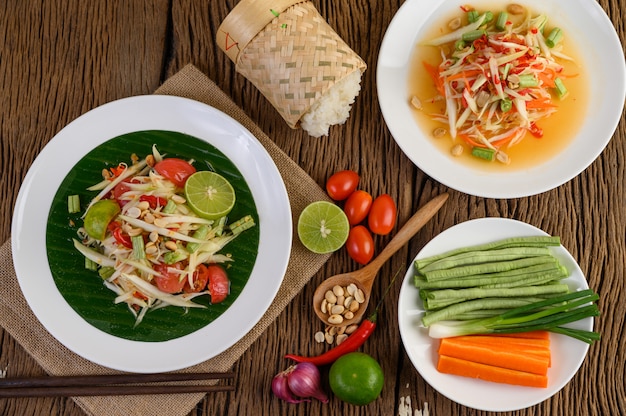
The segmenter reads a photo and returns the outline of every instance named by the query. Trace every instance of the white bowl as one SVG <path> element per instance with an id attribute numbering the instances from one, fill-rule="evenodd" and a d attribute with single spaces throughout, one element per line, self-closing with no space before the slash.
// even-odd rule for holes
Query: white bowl
<path id="1" fill-rule="evenodd" d="M 467 2 L 462 0 L 407 0 L 400 8 L 389 25 L 381 46 L 377 69 L 377 84 L 379 101 L 383 116 L 396 142 L 411 161 L 426 174 L 446 186 L 471 195 L 493 198 L 515 198 L 539 194 L 564 184 L 586 169 L 600 154 L 610 140 L 620 119 L 626 95 L 626 71 L 623 51 L 614 27 L 604 11 L 595 0 L 527 0 L 522 3 L 535 12 L 543 12 L 572 39 L 583 56 L 583 63 L 589 75 L 589 100 L 584 121 L 570 144 L 548 161 L 531 168 L 498 172 L 487 172 L 459 163 L 436 147 L 418 124 L 409 103 L 408 81 L 412 55 L 417 42 L 425 37 L 434 22 L 451 15 Z M 474 2 L 472 6 L 480 8 L 480 2 Z M 488 2 L 485 8 L 493 4 Z"/>

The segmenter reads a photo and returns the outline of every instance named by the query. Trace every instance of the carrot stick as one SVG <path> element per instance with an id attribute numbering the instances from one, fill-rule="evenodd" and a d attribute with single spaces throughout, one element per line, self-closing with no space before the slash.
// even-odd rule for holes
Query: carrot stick
<path id="1" fill-rule="evenodd" d="M 456 337 L 454 338 L 466 339 L 476 343 L 478 342 L 496 345 L 523 345 L 534 346 L 540 348 L 549 348 L 550 344 L 550 339 L 539 339 L 516 337 L 509 337 L 489 335 L 465 335 L 467 336 Z"/>
<path id="2" fill-rule="evenodd" d="M 484 344 L 459 341 L 452 338 L 445 338 L 440 341 L 439 354 L 451 357 L 468 360 L 477 363 L 485 364 L 509 369 L 523 371 L 541 375 L 547 375 L 550 360 L 548 356 L 540 356 L 522 349 L 506 348 Z"/>
<path id="3" fill-rule="evenodd" d="M 540 339 L 549 340 L 550 336 L 549 331 L 541 330 L 534 330 L 536 331 L 521 332 L 517 333 L 503 334 L 490 334 L 490 336 L 500 337 L 507 338 L 521 338 Z"/>
<path id="4" fill-rule="evenodd" d="M 437 370 L 443 373 L 475 378 L 487 381 L 525 386 L 546 388 L 548 384 L 548 380 L 546 375 L 540 375 L 482 364 L 443 355 L 440 355 L 437 365 Z"/>
<path id="5" fill-rule="evenodd" d="M 445 96 L 445 93 L 443 85 L 443 80 L 440 78 L 438 68 L 426 62 L 422 62 L 426 70 L 432 79 L 437 90 L 442 96 Z"/>

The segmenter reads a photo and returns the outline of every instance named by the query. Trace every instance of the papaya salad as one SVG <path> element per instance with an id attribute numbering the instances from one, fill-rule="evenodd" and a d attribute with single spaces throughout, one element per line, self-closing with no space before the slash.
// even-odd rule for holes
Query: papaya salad
<path id="1" fill-rule="evenodd" d="M 491 161 L 496 160 L 506 164 L 510 163 L 509 149 L 522 141 L 528 134 L 536 138 L 543 137 L 541 121 L 553 115 L 559 108 L 558 102 L 566 98 L 568 94 L 564 79 L 576 74 L 565 74 L 562 62 L 574 60 L 563 52 L 563 31 L 558 27 L 548 28 L 548 17 L 544 14 L 532 15 L 528 8 L 512 3 L 503 10 L 496 12 L 488 11 L 480 12 L 469 6 L 462 6 L 462 17 L 457 17 L 447 24 L 450 32 L 427 41 L 422 44 L 439 48 L 441 60 L 438 64 L 423 62 L 426 71 L 432 80 L 437 92 L 435 97 L 428 97 L 429 102 L 445 102 L 441 112 L 429 114 L 431 118 L 445 125 L 432 132 L 435 137 L 450 135 L 453 142 L 450 153 L 459 157 L 465 149 L 471 149 L 471 155 Z M 423 109 L 419 97 L 412 97 L 412 104 L 419 110 Z"/>
<path id="2" fill-rule="evenodd" d="M 195 297 L 207 295 L 212 305 L 222 302 L 229 295 L 230 285 L 226 265 L 234 259 L 220 251 L 244 231 L 254 226 L 254 219 L 248 215 L 229 224 L 227 215 L 235 204 L 235 194 L 233 188 L 223 176 L 211 171 L 196 171 L 192 161 L 165 157 L 153 145 L 151 154 L 141 160 L 133 153 L 130 165 L 123 163 L 109 169 L 103 169 L 103 180 L 87 189 L 99 192 L 90 202 L 82 217 L 84 222 L 73 242 L 75 247 L 85 258 L 85 267 L 98 272 L 105 286 L 115 293 L 115 304 L 125 303 L 135 317 L 135 326 L 139 325 L 148 311 L 170 306 L 189 308 L 207 308 L 193 301 Z M 70 212 L 80 212 L 78 195 L 71 195 L 68 200 Z"/>

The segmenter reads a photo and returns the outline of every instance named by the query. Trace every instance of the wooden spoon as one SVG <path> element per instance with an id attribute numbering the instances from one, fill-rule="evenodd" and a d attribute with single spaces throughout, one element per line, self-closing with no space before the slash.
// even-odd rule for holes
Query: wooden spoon
<path id="1" fill-rule="evenodd" d="M 393 254 L 407 243 L 438 211 L 448 198 L 448 193 L 443 193 L 434 198 L 417 211 L 405 224 L 377 257 L 371 263 L 359 270 L 333 276 L 323 281 L 317 288 L 313 297 L 313 304 L 315 312 L 322 321 L 331 326 L 346 326 L 359 321 L 365 312 L 371 296 L 371 291 L 375 277 L 381 267 Z M 341 322 L 328 322 L 329 314 L 322 312 L 321 306 L 327 292 L 332 290 L 334 286 L 346 287 L 353 283 L 363 292 L 365 301 L 360 306 L 351 319 L 345 319 Z"/>

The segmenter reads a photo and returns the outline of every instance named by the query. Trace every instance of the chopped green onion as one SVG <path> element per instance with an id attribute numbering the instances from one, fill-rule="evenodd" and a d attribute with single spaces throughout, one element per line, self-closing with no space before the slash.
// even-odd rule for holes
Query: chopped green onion
<path id="1" fill-rule="evenodd" d="M 488 148 L 484 148 L 476 146 L 472 148 L 472 155 L 479 158 L 484 159 L 488 161 L 493 161 L 495 157 L 496 150 Z"/>
<path id="2" fill-rule="evenodd" d="M 68 212 L 71 213 L 76 213 L 80 212 L 80 204 L 79 195 L 72 195 L 68 196 Z"/>
<path id="3" fill-rule="evenodd" d="M 519 75 L 519 87 L 522 88 L 537 87 L 539 84 L 538 80 L 534 74 L 523 74 Z"/>
<path id="4" fill-rule="evenodd" d="M 568 92 L 568 91 L 563 82 L 562 79 L 557 77 L 555 80 L 555 87 L 556 93 L 559 99 L 563 99 L 567 96 Z"/>
<path id="5" fill-rule="evenodd" d="M 480 38 L 484 35 L 485 35 L 485 31 L 476 29 L 478 30 L 474 30 L 464 33 L 461 37 L 461 39 L 465 42 L 472 42 Z"/>
<path id="6" fill-rule="evenodd" d="M 505 99 L 500 100 L 500 110 L 503 112 L 507 112 L 511 110 L 512 108 L 512 100 L 508 98 L 503 98 Z"/>
<path id="7" fill-rule="evenodd" d="M 248 215 L 235 222 L 230 225 L 231 232 L 235 235 L 237 235 L 246 230 L 252 228 L 255 224 L 253 218 L 249 215 Z"/>
<path id="8" fill-rule="evenodd" d="M 504 11 L 503 11 L 499 13 L 499 14 L 495 24 L 496 29 L 501 31 L 505 29 L 508 18 L 508 13 Z"/>
<path id="9" fill-rule="evenodd" d="M 561 29 L 557 27 L 556 27 L 551 30 L 551 31 L 548 36 L 545 40 L 546 45 L 551 48 L 554 48 L 561 40 L 563 36 L 563 33 Z"/>
<path id="10" fill-rule="evenodd" d="M 145 259 L 146 257 L 144 242 L 143 237 L 142 235 L 131 236 L 132 245 L 133 249 L 133 257 L 136 259 Z"/>
<path id="11" fill-rule="evenodd" d="M 422 318 L 423 324 L 429 328 L 429 336 L 436 338 L 473 334 L 508 333 L 515 333 L 539 330 L 545 330 L 564 334 L 591 344 L 600 338 L 599 334 L 592 331 L 579 330 L 567 328 L 560 326 L 589 317 L 599 316 L 599 309 L 594 302 L 600 297 L 591 290 L 587 289 L 558 296 L 521 306 L 515 307 L 495 317 L 458 322 L 460 321 L 444 322 L 453 319 L 456 312 L 485 309 L 479 303 L 485 303 L 486 299 L 476 300 L 470 307 L 459 303 Z M 496 301 L 489 304 L 491 310 L 507 305 L 498 306 Z"/>

